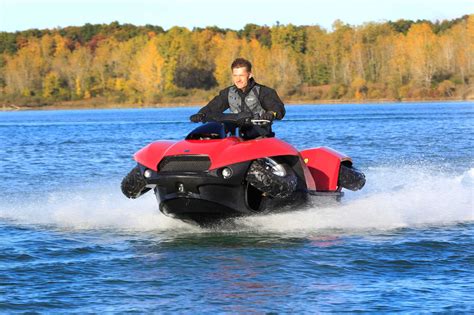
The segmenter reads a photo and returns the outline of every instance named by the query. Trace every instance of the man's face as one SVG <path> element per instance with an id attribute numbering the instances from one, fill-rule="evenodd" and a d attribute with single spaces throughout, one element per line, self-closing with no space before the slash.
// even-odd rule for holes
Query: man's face
<path id="1" fill-rule="evenodd" d="M 233 68 L 232 71 L 232 76 L 233 82 L 237 88 L 243 90 L 247 87 L 248 83 L 249 80 L 251 76 L 251 72 L 248 72 L 246 67 L 241 67 L 237 68 Z"/>

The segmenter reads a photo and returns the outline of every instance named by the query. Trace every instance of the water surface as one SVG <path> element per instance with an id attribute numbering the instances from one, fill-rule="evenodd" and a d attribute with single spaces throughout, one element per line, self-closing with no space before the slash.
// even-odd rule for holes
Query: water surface
<path id="1" fill-rule="evenodd" d="M 296 212 L 239 219 L 233 224 L 206 230 L 165 217 L 159 213 L 154 196 L 149 194 L 137 200 L 128 200 L 120 194 L 120 179 L 135 165 L 131 157 L 137 149 L 156 139 L 180 140 L 195 126 L 186 119 L 196 108 L 8 112 L 0 113 L 0 169 L 2 174 L 0 208 L 0 312 L 140 312 L 229 313 L 374 311 L 379 312 L 474 312 L 474 278 L 473 141 L 474 103 L 434 103 L 351 105 L 288 106 L 286 119 L 273 125 L 277 135 L 300 149 L 325 145 L 350 155 L 367 176 L 367 185 L 361 192 L 348 192 L 340 205 L 300 209 Z"/>

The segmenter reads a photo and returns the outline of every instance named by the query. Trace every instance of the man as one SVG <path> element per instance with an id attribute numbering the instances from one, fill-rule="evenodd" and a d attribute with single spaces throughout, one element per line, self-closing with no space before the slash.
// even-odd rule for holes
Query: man
<path id="1" fill-rule="evenodd" d="M 241 113 L 247 113 L 255 119 L 262 119 L 272 121 L 275 119 L 282 119 L 285 114 L 284 104 L 280 99 L 275 90 L 260 84 L 256 83 L 252 76 L 252 65 L 248 60 L 241 58 L 237 58 L 231 65 L 233 85 L 224 89 L 196 114 L 190 116 L 191 122 L 200 122 L 205 120 L 206 116 L 212 113 L 222 113 L 229 108 L 232 113 L 238 114 Z"/>

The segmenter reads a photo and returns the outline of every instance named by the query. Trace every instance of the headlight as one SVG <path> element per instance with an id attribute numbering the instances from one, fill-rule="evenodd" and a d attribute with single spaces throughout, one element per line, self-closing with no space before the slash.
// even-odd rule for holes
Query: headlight
<path id="1" fill-rule="evenodd" d="M 144 172 L 144 176 L 145 178 L 149 178 L 151 177 L 153 173 L 150 169 L 146 169 Z"/>
<path id="2" fill-rule="evenodd" d="M 224 179 L 226 179 L 230 178 L 233 174 L 232 169 L 231 169 L 227 167 L 222 170 L 222 175 Z"/>

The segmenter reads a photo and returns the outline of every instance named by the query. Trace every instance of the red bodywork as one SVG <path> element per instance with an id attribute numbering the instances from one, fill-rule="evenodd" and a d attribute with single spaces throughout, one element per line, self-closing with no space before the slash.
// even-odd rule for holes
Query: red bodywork
<path id="1" fill-rule="evenodd" d="M 314 180 L 318 191 L 336 191 L 338 188 L 339 171 L 341 162 L 346 161 L 350 162 L 352 164 L 351 158 L 339 152 L 327 147 L 319 147 L 321 148 L 309 149 L 301 151 L 301 154 Z"/>
<path id="2" fill-rule="evenodd" d="M 327 191 L 336 191 L 338 178 L 339 168 L 341 161 L 350 160 L 347 156 L 328 148 L 321 148 L 304 150 L 300 153 L 294 147 L 287 143 L 276 138 L 266 138 L 250 140 L 246 141 L 237 137 L 229 137 L 224 139 L 210 140 L 158 141 L 150 144 L 137 152 L 133 158 L 140 164 L 157 172 L 157 167 L 160 161 L 166 156 L 189 155 L 205 155 L 209 157 L 211 162 L 210 170 L 217 169 L 225 166 L 266 157 L 285 156 L 295 156 L 299 157 L 304 174 L 307 187 L 310 190 Z"/>

